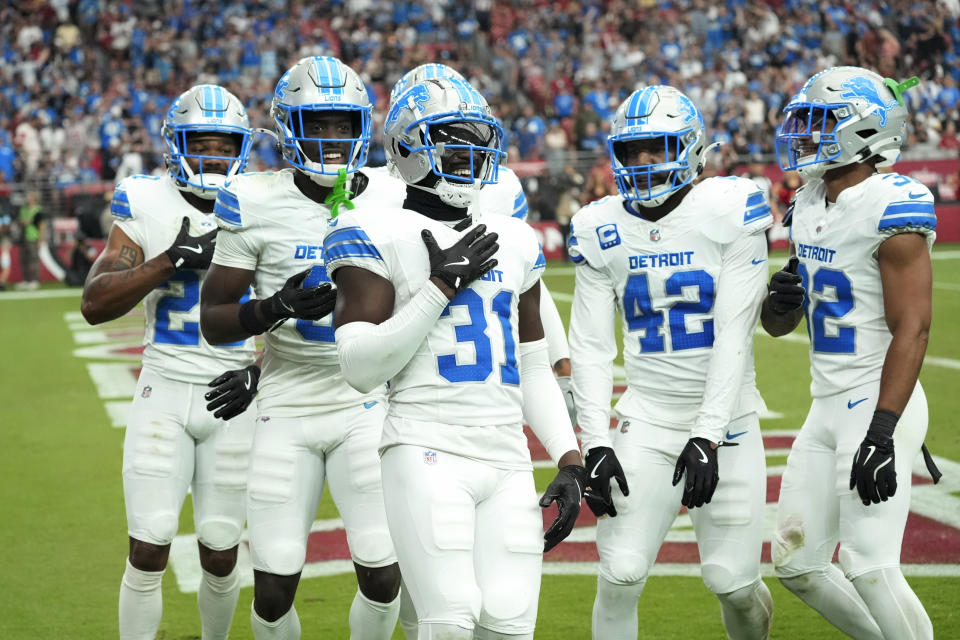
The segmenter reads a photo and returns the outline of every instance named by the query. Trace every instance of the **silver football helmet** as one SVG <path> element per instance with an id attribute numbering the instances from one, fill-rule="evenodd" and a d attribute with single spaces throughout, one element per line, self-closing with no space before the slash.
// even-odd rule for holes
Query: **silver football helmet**
<path id="1" fill-rule="evenodd" d="M 901 84 L 863 68 L 850 66 L 829 68 L 811 77 L 784 108 L 785 117 L 777 133 L 776 150 L 779 164 L 783 170 L 796 170 L 807 179 L 821 177 L 827 170 L 878 157 L 877 167 L 888 167 L 898 161 L 903 140 L 907 109 L 899 95 L 908 83 Z"/>
<path id="2" fill-rule="evenodd" d="M 403 94 L 405 90 L 428 79 L 441 78 L 453 78 L 465 80 L 464 76 L 451 67 L 440 63 L 427 63 L 418 66 L 404 74 L 395 84 L 390 94 L 389 100 L 391 108 L 398 97 Z"/>
<path id="3" fill-rule="evenodd" d="M 205 199 L 215 199 L 219 188 L 230 177 L 243 171 L 248 160 L 252 144 L 252 132 L 247 114 L 243 105 L 237 97 L 222 87 L 215 85 L 197 85 L 182 93 L 171 105 L 163 122 L 161 134 L 168 147 L 168 153 L 164 156 L 167 168 L 180 189 Z M 236 138 L 238 153 L 234 156 L 217 156 L 188 153 L 188 137 L 198 133 L 211 134 L 227 134 Z M 228 162 L 226 174 L 204 170 L 204 163 L 211 160 Z M 187 159 L 197 159 L 198 171 L 194 172 Z"/>
<path id="4" fill-rule="evenodd" d="M 330 187 L 334 184 L 341 168 L 351 175 L 365 165 L 372 131 L 372 106 L 364 84 L 356 72 L 337 58 L 326 56 L 315 56 L 301 59 L 283 75 L 277 85 L 271 105 L 271 111 L 282 154 L 286 160 L 319 184 Z M 304 129 L 304 114 L 309 120 L 311 112 L 337 112 L 349 114 L 352 120 L 352 133 L 343 137 L 310 137 Z"/>
<path id="5" fill-rule="evenodd" d="M 656 207 L 666 201 L 673 193 L 692 182 L 702 171 L 706 149 L 704 121 L 700 112 L 689 98 L 672 86 L 654 85 L 635 91 L 619 107 L 614 116 L 608 141 L 608 149 L 618 190 L 625 199 L 646 207 Z M 635 141 L 648 141 L 657 152 L 663 148 L 663 161 L 650 164 L 633 164 L 626 153 L 628 144 Z"/>
<path id="6" fill-rule="evenodd" d="M 385 123 L 384 146 L 391 170 L 408 185 L 436 194 L 446 203 L 457 208 L 467 208 L 477 199 L 481 186 L 497 182 L 499 165 L 505 155 L 500 149 L 503 131 L 484 98 L 464 80 L 447 78 L 426 80 L 409 88 L 399 96 L 389 112 Z"/>

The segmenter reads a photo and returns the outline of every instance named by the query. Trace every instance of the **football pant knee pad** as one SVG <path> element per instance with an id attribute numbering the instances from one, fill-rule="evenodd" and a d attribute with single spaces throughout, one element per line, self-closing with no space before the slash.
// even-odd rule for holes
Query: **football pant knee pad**
<path id="1" fill-rule="evenodd" d="M 209 549 L 216 551 L 223 551 L 232 548 L 238 544 L 242 532 L 238 523 L 222 519 L 208 519 L 197 524 L 197 537 L 199 542 Z"/>

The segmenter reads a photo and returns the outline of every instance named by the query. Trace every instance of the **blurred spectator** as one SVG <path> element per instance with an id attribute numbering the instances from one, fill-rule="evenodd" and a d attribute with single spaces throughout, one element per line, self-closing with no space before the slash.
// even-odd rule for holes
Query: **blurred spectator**
<path id="1" fill-rule="evenodd" d="M 20 257 L 22 276 L 21 288 L 29 290 L 38 289 L 39 271 L 39 247 L 45 235 L 45 223 L 40 204 L 39 193 L 31 190 L 27 192 L 25 204 L 20 208 L 18 220 L 21 231 Z"/>
<path id="2" fill-rule="evenodd" d="M 70 263 L 65 275 L 65 283 L 69 286 L 82 286 L 84 283 L 97 255 L 97 249 L 88 244 L 86 236 L 81 232 L 77 232 L 75 236 L 74 246 L 71 250 L 70 259 Z"/>
<path id="3" fill-rule="evenodd" d="M 509 0 L 390 2 L 383 0 L 322 0 L 310 3 L 271 0 L 139 2 L 112 0 L 40 1 L 0 5 L 0 38 L 4 62 L 0 71 L 0 169 L 5 182 L 31 180 L 61 185 L 111 179 L 138 170 L 162 170 L 164 148 L 158 129 L 171 99 L 198 81 L 222 84 L 245 100 L 254 127 L 273 128 L 267 109 L 280 72 L 302 55 L 337 54 L 359 71 L 376 101 L 374 136 L 378 139 L 389 90 L 402 73 L 422 62 L 441 61 L 459 69 L 485 94 L 508 132 L 511 162 L 551 157 L 556 171 L 560 138 L 555 119 L 567 135 L 567 144 L 587 154 L 603 154 L 606 122 L 615 106 L 640 86 L 658 83 L 677 85 L 702 108 L 711 140 L 726 143 L 709 168 L 727 170 L 741 157 L 760 153 L 769 160 L 782 108 L 808 76 L 829 65 L 860 64 L 897 79 L 919 74 L 922 85 L 909 92 L 911 142 L 938 147 L 931 135 L 936 120 L 942 132 L 955 131 L 960 118 L 960 31 L 956 1 L 827 3 L 808 0 L 733 0 L 723 3 L 700 0 L 549 2 Z M 250 169 L 268 169 L 280 162 L 271 141 L 257 140 Z M 370 162 L 383 161 L 382 147 L 375 139 Z"/>
<path id="4" fill-rule="evenodd" d="M 11 257 L 11 250 L 12 244 L 10 239 L 6 232 L 6 225 L 0 219 L 0 291 L 6 290 L 8 286 L 12 266 Z"/>

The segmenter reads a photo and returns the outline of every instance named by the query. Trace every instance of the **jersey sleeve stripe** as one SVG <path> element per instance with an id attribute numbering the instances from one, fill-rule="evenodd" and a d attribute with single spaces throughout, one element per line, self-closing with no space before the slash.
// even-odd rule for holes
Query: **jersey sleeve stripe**
<path id="1" fill-rule="evenodd" d="M 372 244 L 368 235 L 358 226 L 353 226 L 349 227 L 343 227 L 335 230 L 328 234 L 325 240 L 325 245 L 334 244 L 345 241 L 358 241 Z"/>
<path id="2" fill-rule="evenodd" d="M 545 269 L 546 263 L 545 257 L 541 248 L 539 252 L 538 256 L 531 270 Z"/>
<path id="3" fill-rule="evenodd" d="M 878 224 L 878 230 L 882 231 L 888 229 L 909 227 L 922 228 L 933 230 L 937 228 L 937 223 L 935 215 L 929 214 L 905 214 L 882 217 Z"/>
<path id="4" fill-rule="evenodd" d="M 350 257 L 359 257 L 375 259 L 382 261 L 382 257 L 374 245 L 366 243 L 347 242 L 343 242 L 332 246 L 325 245 L 324 250 L 324 260 L 328 263 L 340 259 Z"/>
<path id="5" fill-rule="evenodd" d="M 526 218 L 529 208 L 524 192 L 520 191 L 517 195 L 514 202 L 514 210 L 512 217 L 518 218 L 522 220 Z"/>
<path id="6" fill-rule="evenodd" d="M 242 226 L 242 219 L 239 210 L 224 203 L 219 196 L 214 205 L 214 213 L 217 218 L 231 225 L 238 226 Z M 224 192 L 221 192 L 221 197 Z"/>
<path id="7" fill-rule="evenodd" d="M 883 212 L 882 217 L 893 215 L 913 214 L 918 215 L 935 215 L 934 205 L 932 202 L 912 201 L 891 202 Z"/>
<path id="8" fill-rule="evenodd" d="M 765 203 L 762 205 L 747 209 L 744 215 L 743 223 L 746 225 L 771 214 L 771 208 Z"/>
<path id="9" fill-rule="evenodd" d="M 114 192 L 113 198 L 115 202 L 119 202 L 129 206 L 129 202 L 128 195 L 126 191 L 122 189 L 116 189 Z"/>
<path id="10" fill-rule="evenodd" d="M 132 218 L 132 214 L 130 208 L 129 203 L 119 201 L 116 198 L 112 201 L 110 210 L 112 215 L 117 218 L 124 219 Z"/>
<path id="11" fill-rule="evenodd" d="M 325 237 L 323 253 L 326 262 L 348 257 L 370 258 L 382 261 L 382 257 L 376 247 L 370 240 L 369 236 L 358 226 L 339 228 Z"/>
<path id="12" fill-rule="evenodd" d="M 762 192 L 757 191 L 752 193 L 747 197 L 746 206 L 747 208 L 751 208 L 759 205 L 766 204 L 766 202 Z"/>
<path id="13" fill-rule="evenodd" d="M 585 262 L 585 258 L 579 255 L 570 254 L 569 256 L 571 260 L 574 264 L 580 264 L 584 262 Z"/>

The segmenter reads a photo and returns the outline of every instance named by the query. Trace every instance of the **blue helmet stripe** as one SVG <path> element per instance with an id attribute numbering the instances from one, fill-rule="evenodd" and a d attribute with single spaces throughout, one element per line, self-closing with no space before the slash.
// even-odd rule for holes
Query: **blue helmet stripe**
<path id="1" fill-rule="evenodd" d="M 641 94 L 635 117 L 645 117 L 648 115 L 650 108 L 650 102 L 656 91 L 657 87 L 646 87 Z"/>
<path id="2" fill-rule="evenodd" d="M 340 86 L 344 80 L 341 75 L 339 66 L 334 58 L 328 56 L 326 59 L 330 81 L 334 88 L 330 91 L 336 95 L 343 95 L 343 90 Z"/>

